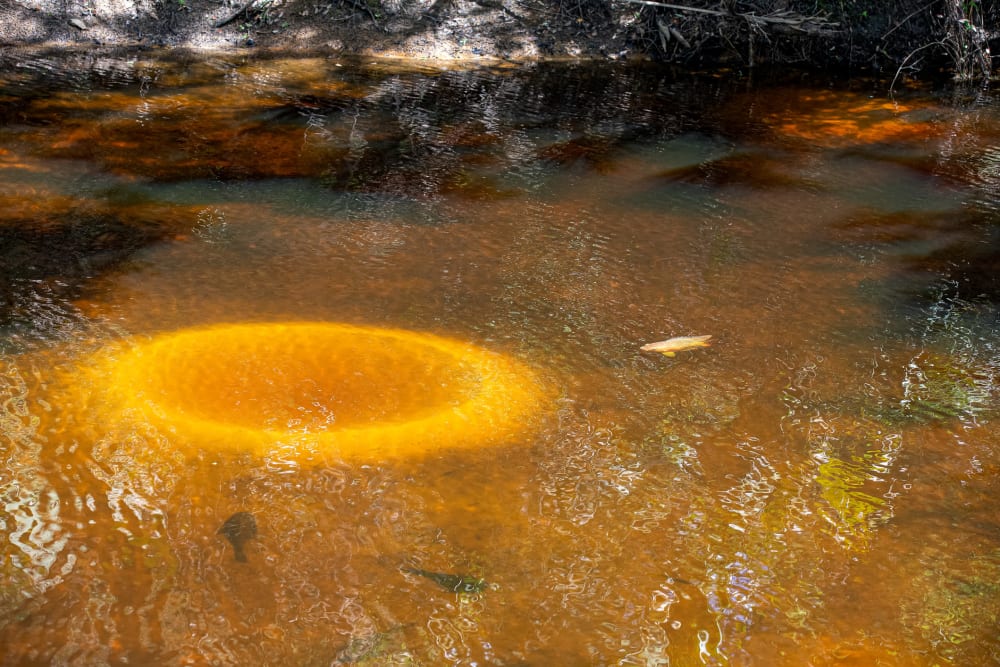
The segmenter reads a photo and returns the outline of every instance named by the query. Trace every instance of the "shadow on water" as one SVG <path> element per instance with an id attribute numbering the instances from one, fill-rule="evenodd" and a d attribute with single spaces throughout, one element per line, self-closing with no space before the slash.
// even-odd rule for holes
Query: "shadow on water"
<path id="1" fill-rule="evenodd" d="M 273 58 L 0 54 L 0 357 L 0 664 L 355 664 L 890 665 L 983 664 L 996 660 L 997 478 L 997 382 L 994 104 L 957 109 L 927 95 L 887 101 L 858 87 L 686 75 L 648 67 L 554 65 L 450 71 L 330 58 Z M 357 405 L 383 405 L 389 385 L 416 401 L 405 417 L 421 422 L 421 395 L 444 395 L 461 419 L 461 400 L 403 369 L 365 375 L 364 359 L 417 359 L 416 350 L 313 358 L 317 345 L 243 340 L 190 358 L 171 345 L 173 330 L 245 321 L 280 326 L 294 319 L 420 330 L 520 360 L 548 391 L 540 408 L 509 430 L 452 426 L 491 435 L 491 447 L 455 451 L 431 442 L 411 456 L 353 460 L 306 437 L 338 402 L 313 368 L 347 368 Z M 241 415 L 258 431 L 294 433 L 265 452 L 221 445 L 218 414 Z M 667 357 L 640 347 L 672 336 L 710 335 L 713 345 Z"/>
<path id="2" fill-rule="evenodd" d="M 660 75 L 610 68 L 537 67 L 522 71 L 415 72 L 378 62 L 342 62 L 325 59 L 264 61 L 209 59 L 163 54 L 148 58 L 114 54 L 3 53 L 0 108 L 6 147 L 2 155 L 5 178 L 3 319 L 9 323 L 18 319 L 16 303 L 33 299 L 29 285 L 40 280 L 69 300 L 79 296 L 82 282 L 120 264 L 143 247 L 191 229 L 211 208 L 187 210 L 159 205 L 163 191 L 150 192 L 149 184 L 202 183 L 220 193 L 224 183 L 264 179 L 311 178 L 332 192 L 355 191 L 402 202 L 451 198 L 482 200 L 515 197 L 533 187 L 547 156 L 571 155 L 577 146 L 587 146 L 588 161 L 609 162 L 621 144 L 682 132 L 693 124 L 695 97 L 687 86 L 660 80 Z M 439 210 L 433 222 L 454 219 Z"/>

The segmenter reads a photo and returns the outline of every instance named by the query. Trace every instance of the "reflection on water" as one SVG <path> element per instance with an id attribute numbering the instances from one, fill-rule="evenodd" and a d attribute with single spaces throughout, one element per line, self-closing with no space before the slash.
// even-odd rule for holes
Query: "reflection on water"
<path id="1" fill-rule="evenodd" d="M 920 94 L 894 101 L 853 88 L 682 78 L 663 70 L 548 65 L 515 70 L 433 71 L 376 62 L 0 53 L 0 664 L 268 664 L 975 665 L 1000 662 L 997 493 L 997 341 L 996 107 L 986 98 L 960 109 Z M 331 445 L 319 457 L 302 455 L 313 430 L 337 440 L 329 418 L 343 408 L 378 427 L 357 442 L 379 452 L 379 432 L 448 410 L 446 429 L 410 438 L 406 456 L 355 458 Z M 503 374 L 471 369 L 454 374 L 450 355 L 423 347 L 426 340 L 462 341 L 552 391 L 522 404 L 493 395 L 489 420 L 462 407 Z M 287 337 L 276 322 L 336 322 L 415 334 L 389 353 L 374 340 L 334 350 L 320 339 Z M 267 447 L 222 446 L 189 420 L 273 431 L 274 420 L 308 426 L 294 441 L 282 430 Z M 249 346 L 235 332 L 179 359 L 150 352 L 182 330 L 238 332 L 244 322 L 266 335 Z M 639 350 L 654 340 L 711 333 L 713 346 L 668 357 Z M 462 433 L 490 447 L 443 447 Z"/>

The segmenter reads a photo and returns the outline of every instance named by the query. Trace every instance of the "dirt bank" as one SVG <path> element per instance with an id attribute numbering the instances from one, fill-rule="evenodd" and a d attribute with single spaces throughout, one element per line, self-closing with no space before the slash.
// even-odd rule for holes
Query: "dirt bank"
<path id="1" fill-rule="evenodd" d="M 260 48 L 280 50 L 327 50 L 362 55 L 447 59 L 502 58 L 518 59 L 554 56 L 620 58 L 639 53 L 626 22 L 618 23 L 605 13 L 575 13 L 560 8 L 557 2 L 524 3 L 513 0 L 492 0 L 443 2 L 428 0 L 369 3 L 332 0 L 259 0 L 248 5 L 242 0 L 0 0 L 0 44 L 107 45 L 124 44 L 185 47 L 200 49 Z"/>
<path id="2" fill-rule="evenodd" d="M 678 0 L 677 4 L 631 0 L 0 0 L 0 45 L 119 45 L 180 47 L 200 49 L 256 49 L 310 51 L 447 60 L 573 58 L 627 59 L 644 58 L 698 66 L 728 65 L 746 69 L 760 64 L 792 64 L 813 67 L 919 74 L 949 71 L 965 79 L 983 78 L 991 72 L 990 44 L 997 39 L 998 3 L 956 0 L 807 0 Z"/>

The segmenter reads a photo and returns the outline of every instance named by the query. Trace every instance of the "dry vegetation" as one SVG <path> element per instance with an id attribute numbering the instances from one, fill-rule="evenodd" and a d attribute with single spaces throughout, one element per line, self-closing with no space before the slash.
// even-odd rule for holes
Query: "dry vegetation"
<path id="1" fill-rule="evenodd" d="M 961 80 L 985 80 L 992 72 L 990 46 L 1000 36 L 998 0 L 639 0 L 0 0 L 0 44 L 122 44 L 225 48 L 260 47 L 274 49 L 312 50 L 439 59 L 581 57 L 617 59 L 639 57 L 697 66 L 723 64 L 745 68 L 768 64 L 793 64 L 878 71 L 888 75 L 949 72 Z"/>

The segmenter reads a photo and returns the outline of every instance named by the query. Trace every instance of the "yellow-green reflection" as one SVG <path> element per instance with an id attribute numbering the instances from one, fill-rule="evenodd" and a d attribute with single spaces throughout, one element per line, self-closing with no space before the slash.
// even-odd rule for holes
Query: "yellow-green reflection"
<path id="1" fill-rule="evenodd" d="M 829 517 L 835 529 L 837 538 L 849 546 L 865 549 L 877 526 L 886 521 L 886 507 L 885 501 L 862 490 L 869 475 L 868 471 L 862 466 L 831 457 L 819 466 L 819 472 L 816 479 L 821 488 L 822 498 L 827 501 L 832 512 Z"/>
<path id="2" fill-rule="evenodd" d="M 280 445 L 330 450 L 347 457 L 373 457 L 420 452 L 429 448 L 476 445 L 493 442 L 517 430 L 540 401 L 540 387 L 530 369 L 515 360 L 455 340 L 409 331 L 324 323 L 269 323 L 226 325 L 172 332 L 132 346 L 123 352 L 101 354 L 79 385 L 101 386 L 95 419 L 116 421 L 125 418 L 149 422 L 195 446 L 263 452 Z"/>

